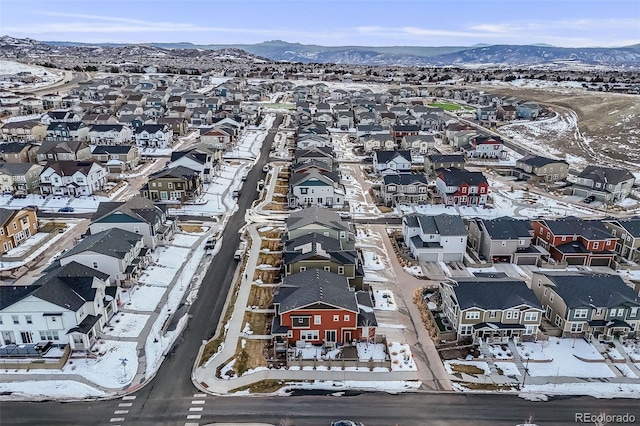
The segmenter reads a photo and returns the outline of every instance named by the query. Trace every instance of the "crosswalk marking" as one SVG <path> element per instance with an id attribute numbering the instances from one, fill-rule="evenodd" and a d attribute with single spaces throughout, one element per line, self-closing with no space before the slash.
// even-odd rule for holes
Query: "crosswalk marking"
<path id="1" fill-rule="evenodd" d="M 201 405 L 205 404 L 206 401 L 202 400 L 195 400 L 190 402 L 192 403 L 190 404 L 195 405 Z"/>
<path id="2" fill-rule="evenodd" d="M 130 407 L 134 404 L 132 403 L 120 403 L 119 402 L 118 407 Z"/>
<path id="3" fill-rule="evenodd" d="M 132 395 L 127 395 L 129 396 L 125 396 L 121 399 L 124 400 L 135 400 L 136 398 L 136 396 Z"/>
<path id="4" fill-rule="evenodd" d="M 204 407 L 190 407 L 189 410 L 191 412 L 200 412 L 204 410 Z"/>
<path id="5" fill-rule="evenodd" d="M 206 396 L 206 394 L 204 393 L 196 393 L 192 396 L 195 398 L 205 398 Z"/>
<path id="6" fill-rule="evenodd" d="M 110 420 L 110 423 L 119 422 L 124 421 L 126 419 L 123 417 L 119 417 L 115 418 L 111 418 Z"/>
<path id="7" fill-rule="evenodd" d="M 116 415 L 128 414 L 129 410 L 115 410 L 114 413 Z"/>
<path id="8" fill-rule="evenodd" d="M 199 426 L 199 423 L 190 422 L 186 422 L 184 426 Z"/>
<path id="9" fill-rule="evenodd" d="M 197 414 L 193 414 L 191 415 L 187 415 L 187 420 L 197 420 L 201 419 L 201 415 Z"/>

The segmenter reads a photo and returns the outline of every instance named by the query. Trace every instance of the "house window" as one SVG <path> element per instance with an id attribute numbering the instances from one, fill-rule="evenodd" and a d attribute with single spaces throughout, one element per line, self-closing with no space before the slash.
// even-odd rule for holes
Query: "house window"
<path id="1" fill-rule="evenodd" d="M 541 279 L 538 279 L 537 285 L 539 286 L 537 287 L 541 287 Z M 546 294 L 545 295 L 546 297 Z"/>
<path id="2" fill-rule="evenodd" d="M 306 270 L 307 268 L 303 266 L 301 266 L 299 270 L 301 272 L 307 271 Z"/>
<path id="3" fill-rule="evenodd" d="M 300 188 L 300 193 L 304 195 L 307 194 L 308 194 L 308 188 Z"/>
<path id="4" fill-rule="evenodd" d="M 318 340 L 319 338 L 319 331 L 317 330 L 305 330 L 300 332 L 300 339 L 303 340 Z"/>
<path id="5" fill-rule="evenodd" d="M 288 330 L 287 333 L 287 337 L 289 338 L 293 338 L 293 332 L 292 330 Z"/>
<path id="6" fill-rule="evenodd" d="M 344 275 L 344 266 L 339 266 L 338 269 L 338 274 L 340 275 Z"/>
<path id="7" fill-rule="evenodd" d="M 572 323 L 571 325 L 570 332 L 573 333 L 578 333 L 582 332 L 583 327 L 583 323 Z"/>
<path id="8" fill-rule="evenodd" d="M 168 189 L 173 189 L 173 184 L 172 182 L 168 182 L 167 187 L 168 185 Z"/>
<path id="9" fill-rule="evenodd" d="M 345 314 L 343 318 L 344 321 L 346 322 L 350 321 L 350 316 L 349 314 Z"/>
<path id="10" fill-rule="evenodd" d="M 19 319 L 18 315 L 12 315 L 12 320 L 13 324 L 19 324 Z"/>
<path id="11" fill-rule="evenodd" d="M 334 322 L 338 322 L 339 320 L 339 315 L 333 315 L 333 320 Z"/>
<path id="12" fill-rule="evenodd" d="M 321 323 L 321 315 L 314 315 L 314 325 L 320 325 Z"/>
<path id="13" fill-rule="evenodd" d="M 497 314 L 497 312 L 493 310 L 491 311 L 490 312 L 489 317 L 492 318 L 496 318 Z"/>
<path id="14" fill-rule="evenodd" d="M 0 325 L 4 324 L 3 323 L 2 316 L 0 316 Z"/>
<path id="15" fill-rule="evenodd" d="M 588 314 L 588 309 L 576 309 L 574 312 L 574 318 L 579 319 L 586 319 Z"/>
<path id="16" fill-rule="evenodd" d="M 17 230 L 17 224 L 15 221 L 13 224 L 13 229 L 16 230 Z"/>
<path id="17" fill-rule="evenodd" d="M 530 335 L 534 334 L 536 327 L 535 325 L 526 325 L 525 327 L 524 334 L 526 335 Z"/>
<path id="18" fill-rule="evenodd" d="M 603 308 L 597 308 L 595 314 L 597 316 L 599 316 L 603 314 Z"/>
<path id="19" fill-rule="evenodd" d="M 330 272 L 330 268 L 331 270 L 330 266 L 324 266 L 323 269 L 325 271 Z"/>
<path id="20" fill-rule="evenodd" d="M 32 316 L 30 315 L 25 315 L 25 320 L 27 324 L 33 324 L 32 320 Z"/>
<path id="21" fill-rule="evenodd" d="M 560 328 L 564 327 L 563 326 L 563 319 L 558 315 L 556 315 L 555 321 L 555 325 Z"/>
<path id="22" fill-rule="evenodd" d="M 466 312 L 465 317 L 467 319 L 479 319 L 480 317 L 480 312 L 476 311 L 472 311 L 470 312 Z"/>
<path id="23" fill-rule="evenodd" d="M 460 331 L 459 334 L 462 335 L 471 335 L 473 330 L 473 326 L 467 325 L 463 325 L 460 327 Z"/>
<path id="24" fill-rule="evenodd" d="M 551 292 L 549 297 L 549 301 L 552 302 L 553 302 L 554 298 L 554 294 L 555 293 Z"/>
<path id="25" fill-rule="evenodd" d="M 501 245 L 502 243 L 502 247 L 505 247 L 507 243 L 505 242 L 507 241 L 502 241 Z"/>
<path id="26" fill-rule="evenodd" d="M 52 330 L 44 330 L 46 331 L 41 331 L 39 332 L 40 336 L 40 339 L 44 341 L 57 341 L 59 340 L 59 336 L 58 331 Z"/>
<path id="27" fill-rule="evenodd" d="M 95 262 L 95 260 L 92 264 L 94 269 L 97 269 L 98 267 L 98 262 Z"/>
<path id="28" fill-rule="evenodd" d="M 632 317 L 636 317 L 638 313 L 638 307 L 633 307 L 632 309 L 631 307 L 630 314 L 628 314 Z"/>
<path id="29" fill-rule="evenodd" d="M 526 312 L 524 315 L 524 321 L 537 321 L 538 319 L 538 312 Z"/>

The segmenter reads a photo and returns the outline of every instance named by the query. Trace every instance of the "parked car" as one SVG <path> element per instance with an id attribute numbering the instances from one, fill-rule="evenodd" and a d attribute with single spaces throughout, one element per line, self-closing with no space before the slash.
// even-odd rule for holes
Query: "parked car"
<path id="1" fill-rule="evenodd" d="M 27 192 L 22 190 L 18 190 L 14 192 L 13 197 L 16 198 L 22 198 L 22 199 L 27 197 Z"/>
<path id="2" fill-rule="evenodd" d="M 587 197 L 582 201 L 587 204 L 588 204 L 594 201 L 595 201 L 596 197 L 593 195 L 591 195 Z"/>
<path id="3" fill-rule="evenodd" d="M 269 167 L 270 166 L 267 165 L 263 166 L 263 167 L 262 171 L 266 173 L 269 171 Z"/>
<path id="4" fill-rule="evenodd" d="M 356 422 L 349 420 L 338 420 L 340 421 L 335 421 L 331 423 L 331 426 L 364 426 L 364 424 L 360 422 Z"/>
<path id="5" fill-rule="evenodd" d="M 74 208 L 69 206 L 64 207 L 60 208 L 59 207 L 58 212 L 68 213 L 73 212 L 74 212 Z"/>
<path id="6" fill-rule="evenodd" d="M 339 216 L 344 219 L 348 219 L 351 218 L 351 213 L 349 212 L 343 211 L 339 213 Z"/>
<path id="7" fill-rule="evenodd" d="M 259 182 L 258 180 L 257 187 L 258 191 L 262 190 L 264 186 L 264 180 L 260 180 Z"/>

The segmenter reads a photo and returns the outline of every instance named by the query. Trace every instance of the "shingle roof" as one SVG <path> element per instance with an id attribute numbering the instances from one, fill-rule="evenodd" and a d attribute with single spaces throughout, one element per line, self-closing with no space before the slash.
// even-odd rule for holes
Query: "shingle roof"
<path id="1" fill-rule="evenodd" d="M 293 230 L 310 224 L 317 223 L 341 230 L 350 231 L 349 227 L 340 217 L 335 211 L 325 208 L 315 206 L 290 213 L 289 217 L 286 221 L 287 230 Z"/>
<path id="2" fill-rule="evenodd" d="M 432 163 L 465 163 L 466 161 L 464 155 L 460 154 L 433 154 L 426 156 Z"/>
<path id="3" fill-rule="evenodd" d="M 482 222 L 492 240 L 501 240 L 518 239 L 524 237 L 531 237 L 532 226 L 528 220 L 521 220 L 510 217 L 499 217 L 501 218 L 489 219 L 476 219 L 476 221 Z"/>
<path id="4" fill-rule="evenodd" d="M 295 186 L 301 183 L 303 183 L 311 179 L 315 179 L 319 181 L 323 182 L 329 186 L 333 186 L 336 182 L 340 181 L 337 173 L 327 172 L 321 172 L 315 169 L 311 169 L 306 172 L 296 172 L 291 175 L 289 182 L 289 186 Z"/>
<path id="5" fill-rule="evenodd" d="M 626 304 L 633 306 L 640 306 L 640 301 L 635 291 L 631 288 L 627 286 L 620 276 L 608 274 L 578 273 L 556 272 L 544 273 L 538 272 L 547 277 L 554 285 L 554 290 L 564 301 L 568 308 L 583 307 L 589 306 L 610 308 Z"/>
<path id="6" fill-rule="evenodd" d="M 0 288 L 0 310 L 4 309 L 14 304 L 23 299 L 31 294 L 39 288 L 39 286 L 32 285 L 24 286 L 16 286 L 2 285 Z"/>
<path id="7" fill-rule="evenodd" d="M 541 309 L 540 303 L 535 296 L 534 292 L 528 288 L 524 281 L 509 279 L 497 279 L 477 278 L 462 278 L 457 280 L 457 284 L 452 284 L 461 310 L 477 307 L 486 310 L 501 310 L 511 308 L 522 304 Z"/>
<path id="8" fill-rule="evenodd" d="M 287 264 L 309 258 L 319 256 L 337 263 L 353 265 L 357 263 L 357 252 L 354 250 L 342 250 L 341 244 L 340 240 L 314 233 L 310 233 L 291 240 L 287 241 L 284 254 L 284 263 Z"/>
<path id="9" fill-rule="evenodd" d="M 635 217 L 627 219 L 619 219 L 615 221 L 619 223 L 629 234 L 636 238 L 640 237 L 640 217 Z"/>
<path id="10" fill-rule="evenodd" d="M 190 168 L 183 166 L 179 165 L 177 166 L 169 167 L 158 171 L 150 175 L 149 176 L 149 180 L 165 177 L 173 177 L 178 178 L 189 179 L 194 176 L 199 175 L 199 172 Z"/>
<path id="11" fill-rule="evenodd" d="M 81 253 L 89 251 L 114 257 L 122 260 L 125 256 L 137 242 L 142 239 L 142 235 L 117 228 L 110 228 L 110 229 L 88 236 L 62 255 L 60 259 L 63 259 Z"/>
<path id="12" fill-rule="evenodd" d="M 96 155 L 121 154 L 128 154 L 131 150 L 135 148 L 133 145 L 98 145 L 93 149 L 92 154 Z"/>
<path id="13" fill-rule="evenodd" d="M 542 167 L 554 163 L 560 163 L 569 164 L 565 160 L 554 159 L 537 155 L 529 154 L 517 160 L 517 163 L 521 163 L 529 165 L 536 167 Z"/>
<path id="14" fill-rule="evenodd" d="M 18 212 L 18 210 L 10 209 L 8 209 L 0 207 L 0 226 L 4 225 L 4 224 Z"/>
<path id="15" fill-rule="evenodd" d="M 411 155 L 410 151 L 404 150 L 393 151 L 383 150 L 379 150 L 374 153 L 378 163 L 386 163 L 398 157 L 402 158 L 411 163 Z"/>
<path id="16" fill-rule="evenodd" d="M 611 184 L 616 184 L 624 181 L 636 179 L 627 169 L 616 169 L 593 165 L 589 165 L 577 176 L 580 178 L 590 179 L 596 182 Z"/>
<path id="17" fill-rule="evenodd" d="M 438 169 L 439 177 L 449 186 L 458 186 L 464 183 L 466 183 L 471 186 L 476 186 L 483 183 L 488 183 L 482 172 L 473 172 L 466 170 L 454 168 L 449 169 Z"/>
<path id="18" fill-rule="evenodd" d="M 0 173 L 6 173 L 15 176 L 20 176 L 25 174 L 34 167 L 37 165 L 30 163 L 0 163 Z"/>
<path id="19" fill-rule="evenodd" d="M 359 311 L 355 294 L 349 288 L 348 282 L 346 277 L 318 269 L 313 269 L 285 277 L 281 286 L 279 293 L 274 296 L 274 303 L 280 305 L 280 313 L 302 308 L 312 304 L 320 303 L 355 312 Z"/>
<path id="20" fill-rule="evenodd" d="M 163 211 L 149 199 L 138 195 L 135 195 L 125 202 L 101 202 L 96 212 L 91 219 L 92 223 L 102 221 L 113 213 L 120 212 L 134 219 L 151 224 L 159 223 L 163 215 Z"/>
<path id="21" fill-rule="evenodd" d="M 557 219 L 547 219 L 542 221 L 553 234 L 557 236 L 562 235 L 577 235 L 589 240 L 601 240 L 614 238 L 609 230 L 607 230 L 601 220 L 586 220 L 571 216 Z"/>
<path id="22" fill-rule="evenodd" d="M 440 214 L 435 216 L 414 214 L 414 215 L 405 216 L 406 226 L 415 227 L 419 226 L 424 234 L 438 234 L 444 236 L 466 236 L 468 233 L 463 220 L 459 215 Z"/>
<path id="23" fill-rule="evenodd" d="M 31 145 L 20 142 L 9 142 L 7 143 L 1 143 L 0 146 L 0 153 L 18 153 Z"/>
<path id="24" fill-rule="evenodd" d="M 391 174 L 383 176 L 383 185 L 395 184 L 396 185 L 402 185 L 421 184 L 428 185 L 428 182 L 425 176 L 421 174 L 407 173 L 399 173 L 397 174 Z"/>
<path id="25" fill-rule="evenodd" d="M 98 124 L 91 126 L 90 132 L 107 132 L 111 131 L 120 132 L 124 127 L 124 125 L 120 124 Z"/>

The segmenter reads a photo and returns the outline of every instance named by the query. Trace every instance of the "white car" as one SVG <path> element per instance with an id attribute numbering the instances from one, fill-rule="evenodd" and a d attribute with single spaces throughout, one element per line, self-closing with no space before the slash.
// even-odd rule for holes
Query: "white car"
<path id="1" fill-rule="evenodd" d="M 352 213 L 343 211 L 344 212 L 339 212 L 339 216 L 344 219 L 348 219 L 351 218 L 351 214 Z"/>
<path id="2" fill-rule="evenodd" d="M 262 171 L 266 173 L 269 172 L 269 167 L 270 166 L 267 165 L 263 166 L 263 167 Z"/>

